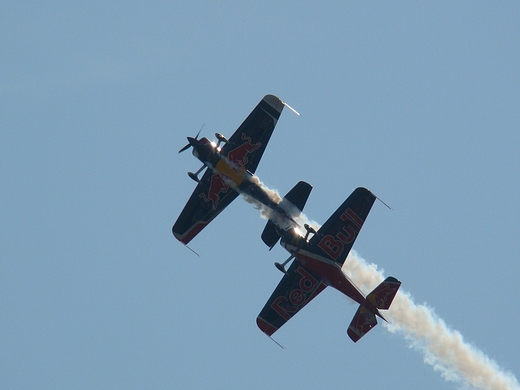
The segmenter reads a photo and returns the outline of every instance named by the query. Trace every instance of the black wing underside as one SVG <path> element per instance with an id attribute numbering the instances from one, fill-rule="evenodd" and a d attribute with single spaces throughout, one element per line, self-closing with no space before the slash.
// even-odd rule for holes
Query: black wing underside
<path id="1" fill-rule="evenodd" d="M 237 165 L 243 166 L 253 174 L 258 165 L 283 109 L 284 105 L 280 99 L 273 95 L 266 95 L 248 116 L 222 148 L 221 153 Z M 238 193 L 227 185 L 221 176 L 210 169 L 207 169 L 172 228 L 173 235 L 180 241 L 187 244 L 224 209 L 237 197 Z"/>
<path id="2" fill-rule="evenodd" d="M 266 95 L 254 109 L 229 139 L 229 143 L 226 143 L 222 148 L 221 153 L 232 161 L 245 166 L 251 173 L 255 172 L 257 167 L 269 141 L 284 106 L 283 102 L 277 97 L 273 95 Z"/>
<path id="3" fill-rule="evenodd" d="M 354 190 L 351 194 L 310 240 L 311 251 L 316 254 L 330 259 L 342 266 L 354 243 L 371 209 L 376 198 L 372 192 L 365 188 L 359 187 Z"/>
<path id="4" fill-rule="evenodd" d="M 216 203 L 208 200 L 208 189 L 210 189 L 212 182 L 219 181 L 218 175 L 214 175 L 212 171 L 207 169 L 188 201 L 172 228 L 173 235 L 180 241 L 187 244 L 205 227 L 223 210 L 238 196 L 238 193 L 231 188 L 227 187 L 224 183 L 216 183 L 222 184 L 226 187 L 216 195 L 218 198 Z"/>
<path id="5" fill-rule="evenodd" d="M 297 260 L 294 260 L 287 272 L 282 279 L 257 318 L 257 325 L 263 332 L 270 336 L 274 333 L 323 290 L 326 286 L 318 277 L 314 275 Z"/>

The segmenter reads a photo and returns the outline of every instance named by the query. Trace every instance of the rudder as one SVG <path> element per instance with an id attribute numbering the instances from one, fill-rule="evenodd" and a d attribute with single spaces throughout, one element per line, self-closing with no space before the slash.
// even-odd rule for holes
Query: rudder
<path id="1" fill-rule="evenodd" d="M 393 277 L 387 277 L 384 281 L 377 286 L 366 298 L 365 306 L 360 305 L 354 316 L 354 317 L 349 326 L 347 333 L 352 340 L 356 342 L 377 325 L 376 314 L 384 319 L 378 311 L 378 309 L 387 310 L 390 306 L 401 284 L 400 281 Z"/>
<path id="2" fill-rule="evenodd" d="M 367 300 L 379 309 L 388 310 L 401 284 L 399 280 L 395 278 L 390 276 L 388 277 L 380 284 L 367 296 Z"/>

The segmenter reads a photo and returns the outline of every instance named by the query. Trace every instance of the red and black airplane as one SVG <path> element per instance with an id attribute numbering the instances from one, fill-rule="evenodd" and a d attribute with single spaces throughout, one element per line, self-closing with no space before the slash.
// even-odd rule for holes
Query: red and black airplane
<path id="1" fill-rule="evenodd" d="M 388 277 L 366 297 L 343 272 L 342 267 L 376 198 L 370 191 L 364 188 L 357 188 L 325 223 L 317 231 L 305 223 L 306 234 L 303 238 L 297 228 L 282 229 L 271 221 L 268 222 L 262 234 L 262 239 L 271 249 L 279 239 L 281 244 L 291 255 L 283 264 L 275 263 L 276 267 L 285 274 L 257 318 L 257 326 L 269 336 L 273 334 L 316 296 L 329 285 L 351 298 L 360 305 L 347 331 L 350 338 L 356 342 L 377 324 L 376 315 L 386 321 L 379 310 L 388 310 L 401 284 L 395 277 Z M 300 182 L 285 196 L 301 213 L 312 188 L 308 183 Z M 295 259 L 286 272 L 285 266 L 291 259 Z M 309 234 L 314 234 L 309 240 Z"/>
<path id="2" fill-rule="evenodd" d="M 241 193 L 252 197 L 273 211 L 262 234 L 262 240 L 271 248 L 280 240 L 281 245 L 292 255 L 282 264 L 274 263 L 285 274 L 256 320 L 259 328 L 270 337 L 275 332 L 326 287 L 331 286 L 353 299 L 360 305 L 348 329 L 348 334 L 355 343 L 377 324 L 376 316 L 385 319 L 378 310 L 388 309 L 401 283 L 393 277 L 388 277 L 366 297 L 343 272 L 341 268 L 376 198 L 368 189 L 357 188 L 318 231 L 305 224 L 306 234 L 302 236 L 294 219 L 301 213 L 312 188 L 308 183 L 299 182 L 279 203 L 272 199 L 253 174 L 257 167 L 285 104 L 276 96 L 266 95 L 255 108 L 229 140 L 217 133 L 218 144 L 213 144 L 207 138 L 188 137 L 188 144 L 179 151 L 181 152 L 193 146 L 193 153 L 204 165 L 195 173 L 188 173 L 198 184 L 172 228 L 173 236 L 186 245 Z M 285 267 L 291 259 L 295 259 L 286 272 Z M 208 167 L 200 180 L 198 174 Z M 225 145 L 219 148 L 221 141 Z"/>
<path id="3" fill-rule="evenodd" d="M 287 211 L 269 195 L 265 189 L 259 184 L 259 180 L 253 175 L 258 165 L 282 111 L 286 104 L 277 97 L 272 95 L 266 95 L 229 139 L 218 133 L 215 134 L 218 140 L 216 144 L 211 142 L 206 138 L 188 137 L 188 144 L 179 151 L 179 153 L 192 147 L 194 156 L 198 158 L 204 165 L 196 172 L 187 174 L 198 184 L 172 228 L 173 235 L 182 243 L 187 244 L 240 194 L 250 196 L 273 211 L 271 218 L 286 221 L 285 225 L 297 225 Z M 205 169 L 207 169 L 200 180 L 198 175 Z M 220 148 L 221 141 L 225 144 Z"/>

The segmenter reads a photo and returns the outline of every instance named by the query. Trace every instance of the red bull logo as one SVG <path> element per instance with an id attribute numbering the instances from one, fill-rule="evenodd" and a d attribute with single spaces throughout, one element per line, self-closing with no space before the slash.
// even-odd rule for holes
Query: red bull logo
<path id="1" fill-rule="evenodd" d="M 341 214 L 340 218 L 344 223 L 335 236 L 327 235 L 322 238 L 318 244 L 318 246 L 334 260 L 337 260 L 344 250 L 344 245 L 350 244 L 354 241 L 362 226 L 364 221 L 349 208 Z"/>
<path id="2" fill-rule="evenodd" d="M 249 161 L 247 156 L 261 146 L 261 142 L 259 142 L 252 144 L 250 137 L 246 136 L 246 134 L 242 132 L 241 137 L 245 142 L 236 148 L 228 152 L 227 157 L 229 160 L 241 166 L 246 165 Z"/>
<path id="3" fill-rule="evenodd" d="M 304 268 L 300 266 L 296 271 L 301 277 L 296 287 L 287 294 L 276 298 L 271 305 L 271 308 L 285 320 L 287 321 L 309 301 L 322 290 L 316 292 L 316 289 L 321 285 L 322 289 L 326 286 L 322 284 Z"/>
<path id="4" fill-rule="evenodd" d="M 229 190 L 229 186 L 225 182 L 222 177 L 222 176 L 216 173 L 211 176 L 210 183 L 208 194 L 200 193 L 199 197 L 203 198 L 204 201 L 212 203 L 212 209 L 216 210 L 217 207 L 220 200 L 220 194 L 225 193 Z"/>
<path id="5" fill-rule="evenodd" d="M 198 196 L 204 199 L 204 201 L 212 203 L 212 209 L 216 210 L 219 202 L 220 202 L 221 193 L 227 193 L 229 187 L 226 183 L 223 176 L 218 173 L 214 173 L 211 178 L 209 189 L 207 194 L 202 193 Z M 247 156 L 261 146 L 261 141 L 252 145 L 251 138 L 242 133 L 241 137 L 245 142 L 236 148 L 228 152 L 227 157 L 228 160 L 240 166 L 245 166 L 249 161 Z"/>

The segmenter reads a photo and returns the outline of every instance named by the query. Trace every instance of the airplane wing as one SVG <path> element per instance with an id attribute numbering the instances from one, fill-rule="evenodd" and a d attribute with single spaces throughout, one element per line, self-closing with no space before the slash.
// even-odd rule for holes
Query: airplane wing
<path id="1" fill-rule="evenodd" d="M 283 102 L 274 95 L 266 95 L 254 109 L 222 148 L 221 153 L 231 161 L 246 168 L 253 174 L 256 169 L 282 111 L 284 106 Z M 238 196 L 237 192 L 227 186 L 219 175 L 207 169 L 177 220 L 172 228 L 173 235 L 180 241 L 187 244 L 209 223 Z"/>
<path id="2" fill-rule="evenodd" d="M 301 309 L 322 291 L 326 286 L 297 260 L 294 260 L 287 272 L 282 279 L 257 318 L 257 324 L 260 329 L 269 336 L 273 334 L 284 324 L 289 320 Z"/>
<path id="3" fill-rule="evenodd" d="M 254 173 L 258 165 L 263 154 L 284 106 L 283 102 L 277 97 L 273 95 L 266 95 L 254 109 L 229 139 L 229 143 L 226 143 L 222 148 L 221 153 L 233 162 L 243 166 L 252 173 Z"/>
<path id="4" fill-rule="evenodd" d="M 347 199 L 325 223 L 311 239 L 309 243 L 312 252 L 319 255 L 334 261 L 341 266 L 344 262 L 353 245 L 362 226 L 369 213 L 376 198 L 367 188 L 358 187 Z"/>
<path id="5" fill-rule="evenodd" d="M 180 241 L 186 245 L 207 225 L 238 196 L 238 192 L 227 186 L 220 176 L 221 175 L 215 174 L 211 169 L 207 169 L 172 228 L 173 235 Z"/>

